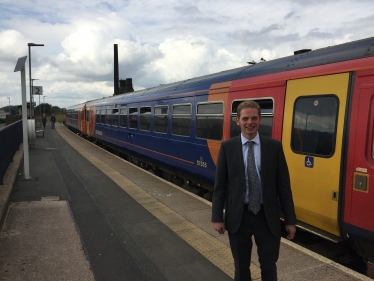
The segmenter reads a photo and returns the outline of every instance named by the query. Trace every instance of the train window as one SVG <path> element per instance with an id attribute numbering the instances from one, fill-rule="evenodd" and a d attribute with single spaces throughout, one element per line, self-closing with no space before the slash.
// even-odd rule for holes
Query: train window
<path id="1" fill-rule="evenodd" d="M 223 103 L 221 102 L 219 103 L 202 103 L 197 105 L 196 124 L 196 130 L 195 134 L 197 138 L 209 139 L 218 140 L 222 140 L 223 132 L 223 120 L 224 122 L 223 113 Z"/>
<path id="2" fill-rule="evenodd" d="M 261 109 L 261 114 L 262 118 L 260 126 L 258 130 L 260 134 L 268 137 L 272 137 L 273 117 L 273 105 L 274 103 L 272 99 L 261 99 L 259 100 L 255 100 L 259 105 Z M 238 105 L 244 101 L 245 100 L 237 100 L 233 102 L 232 107 L 231 113 L 230 134 L 230 138 L 234 137 L 240 134 L 241 132 L 240 126 L 236 125 L 237 109 Z"/>
<path id="3" fill-rule="evenodd" d="M 127 127 L 127 108 L 121 108 L 120 111 L 120 126 L 123 127 Z"/>
<path id="4" fill-rule="evenodd" d="M 107 109 L 106 111 L 105 124 L 107 125 L 111 125 L 111 109 Z"/>
<path id="5" fill-rule="evenodd" d="M 113 109 L 112 112 L 112 125 L 114 126 L 118 126 L 118 122 L 119 110 L 117 109 Z"/>
<path id="6" fill-rule="evenodd" d="M 100 123 L 100 110 L 96 110 L 96 118 L 95 122 L 98 123 Z"/>
<path id="7" fill-rule="evenodd" d="M 150 131 L 151 118 L 152 110 L 151 112 L 151 107 L 141 107 L 140 110 L 140 130 Z"/>
<path id="8" fill-rule="evenodd" d="M 101 124 L 105 124 L 105 109 L 102 109 L 101 112 L 101 118 L 100 122 Z"/>
<path id="9" fill-rule="evenodd" d="M 168 106 L 156 106 L 154 109 L 154 131 L 156 132 L 163 133 L 167 133 L 168 127 Z"/>
<path id="10" fill-rule="evenodd" d="M 191 106 L 190 104 L 186 104 L 184 105 L 175 105 L 173 106 L 172 117 L 172 134 L 177 135 L 186 136 L 190 136 L 191 118 Z"/>
<path id="11" fill-rule="evenodd" d="M 136 108 L 129 108 L 129 128 L 133 128 L 137 129 L 138 119 L 138 109 Z"/>
<path id="12" fill-rule="evenodd" d="M 291 141 L 291 146 L 294 152 L 304 154 L 328 156 L 332 156 L 335 149 L 335 142 L 338 108 L 338 97 L 331 95 L 324 96 L 314 96 L 300 97 L 295 101 L 293 123 Z"/>

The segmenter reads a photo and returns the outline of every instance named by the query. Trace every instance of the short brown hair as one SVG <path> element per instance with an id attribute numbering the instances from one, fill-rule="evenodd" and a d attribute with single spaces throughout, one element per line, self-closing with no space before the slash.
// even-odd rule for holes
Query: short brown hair
<path id="1" fill-rule="evenodd" d="M 237 116 L 238 120 L 240 117 L 240 113 L 242 109 L 247 108 L 256 108 L 258 111 L 259 116 L 261 116 L 261 109 L 258 103 L 252 100 L 246 100 L 239 104 L 239 106 L 237 108 Z"/>

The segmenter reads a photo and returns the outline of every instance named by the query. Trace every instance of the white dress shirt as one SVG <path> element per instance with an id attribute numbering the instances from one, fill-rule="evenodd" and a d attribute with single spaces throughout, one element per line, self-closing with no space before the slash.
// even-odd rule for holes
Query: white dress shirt
<path id="1" fill-rule="evenodd" d="M 257 135 L 251 140 L 249 140 L 246 138 L 241 134 L 243 157 L 245 168 L 246 190 L 245 199 L 243 203 L 248 204 L 249 199 L 248 186 L 248 173 L 247 162 L 248 148 L 247 141 L 252 141 L 256 144 L 253 145 L 254 155 L 255 159 L 256 169 L 258 176 L 260 191 L 260 201 L 262 205 L 263 203 L 262 191 L 261 184 L 261 179 L 260 175 L 261 167 L 261 145 L 260 140 L 258 132 Z"/>

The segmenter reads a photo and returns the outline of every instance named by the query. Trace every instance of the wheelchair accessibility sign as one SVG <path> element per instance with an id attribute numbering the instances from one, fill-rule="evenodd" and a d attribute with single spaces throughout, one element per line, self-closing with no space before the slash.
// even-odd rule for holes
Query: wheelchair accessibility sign
<path id="1" fill-rule="evenodd" d="M 313 168 L 314 166 L 314 158 L 310 156 L 306 156 L 305 159 L 305 167 L 309 168 Z"/>

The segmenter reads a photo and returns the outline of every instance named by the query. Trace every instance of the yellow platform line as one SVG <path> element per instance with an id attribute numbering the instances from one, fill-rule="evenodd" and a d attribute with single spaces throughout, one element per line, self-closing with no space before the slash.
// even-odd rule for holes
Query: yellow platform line
<path id="1" fill-rule="evenodd" d="M 135 184 L 126 177 L 93 155 L 81 146 L 76 143 L 72 140 L 72 136 L 78 137 L 63 126 L 56 126 L 56 131 L 75 149 L 84 157 L 110 178 L 127 193 L 153 215 L 178 235 L 211 262 L 232 278 L 234 277 L 234 263 L 230 249 L 226 245 L 219 241 L 209 234 L 190 222 Z M 251 268 L 252 276 L 253 280 L 260 278 L 260 269 L 252 263 Z M 133 165 L 127 161 L 126 164 Z M 149 173 L 143 169 L 142 172 Z M 94 145 L 88 142 L 89 145 Z M 111 154 L 114 157 L 118 157 Z M 122 161 L 126 161 L 120 158 Z"/>

